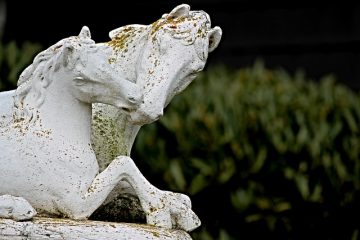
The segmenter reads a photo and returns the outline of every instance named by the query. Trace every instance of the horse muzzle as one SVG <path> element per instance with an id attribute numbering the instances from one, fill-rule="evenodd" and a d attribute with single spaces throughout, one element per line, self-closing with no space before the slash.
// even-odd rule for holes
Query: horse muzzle
<path id="1" fill-rule="evenodd" d="M 151 123 L 160 119 L 163 115 L 163 109 L 156 111 L 145 111 L 141 109 L 141 107 L 135 111 L 131 112 L 130 111 L 129 118 L 128 118 L 131 123 L 135 125 L 143 125 Z"/>

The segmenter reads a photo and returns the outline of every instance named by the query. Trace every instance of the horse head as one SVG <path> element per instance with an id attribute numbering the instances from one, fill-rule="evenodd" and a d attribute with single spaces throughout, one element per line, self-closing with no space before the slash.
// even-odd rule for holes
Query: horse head
<path id="1" fill-rule="evenodd" d="M 80 64 L 77 64 L 74 70 L 75 76 L 73 79 L 73 94 L 81 101 L 91 103 L 98 102 L 112 105 L 118 108 L 124 109 L 128 111 L 135 109 L 140 103 L 142 100 L 142 94 L 140 88 L 135 84 L 125 79 L 118 75 L 108 60 L 109 51 L 105 46 L 96 44 L 91 40 L 89 28 L 84 27 L 79 35 L 80 41 L 90 43 L 82 46 L 77 56 L 79 59 Z"/>
<path id="2" fill-rule="evenodd" d="M 219 27 L 211 28 L 211 23 L 208 14 L 202 11 L 190 11 L 189 5 L 183 4 L 175 8 L 168 14 L 164 14 L 160 19 L 149 26 L 137 25 L 132 25 L 129 27 L 121 27 L 110 32 L 111 39 L 115 41 L 118 48 L 124 47 L 129 37 L 138 36 L 142 37 L 146 36 L 146 41 L 138 58 L 136 64 L 136 84 L 141 87 L 144 98 L 138 109 L 129 112 L 129 119 L 131 123 L 138 125 L 147 124 L 159 119 L 163 114 L 164 109 L 175 95 L 183 91 L 196 77 L 197 73 L 203 70 L 209 53 L 217 47 L 221 39 L 222 31 Z"/>
<path id="3" fill-rule="evenodd" d="M 108 61 L 108 50 L 104 46 L 98 45 L 92 40 L 89 29 L 84 26 L 78 36 L 74 36 L 63 39 L 37 55 L 32 64 L 23 71 L 19 79 L 14 101 L 15 109 L 15 117 L 18 119 L 27 119 L 32 122 L 34 113 L 44 105 L 52 105 L 57 102 L 67 99 L 76 99 L 81 102 L 90 103 L 99 102 L 109 104 L 119 108 L 132 109 L 136 108 L 142 100 L 142 93 L 137 85 L 122 78 L 115 72 L 113 67 Z"/>

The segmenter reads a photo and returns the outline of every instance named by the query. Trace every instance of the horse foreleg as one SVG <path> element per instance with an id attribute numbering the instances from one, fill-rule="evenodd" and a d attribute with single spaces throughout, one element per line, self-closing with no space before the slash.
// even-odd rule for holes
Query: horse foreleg
<path id="1" fill-rule="evenodd" d="M 137 167 L 134 162 L 130 157 L 122 157 L 121 165 L 120 180 L 127 181 L 133 188 L 140 201 L 142 207 L 146 215 L 148 224 L 169 228 L 179 228 L 190 231 L 196 228 L 200 225 L 200 220 L 191 209 L 191 201 L 186 195 L 160 190 L 149 183 L 147 179 L 142 174 Z"/>
<path id="2" fill-rule="evenodd" d="M 72 195 L 65 199 L 58 199 L 54 201 L 55 204 L 58 210 L 67 216 L 73 219 L 87 219 L 106 199 L 110 193 L 115 187 L 121 179 L 123 158 L 129 158 L 124 156 L 119 156 L 113 161 L 109 164 L 107 168 L 96 176 L 92 182 L 88 189 L 79 194 Z"/>
<path id="3" fill-rule="evenodd" d="M 17 221 L 26 220 L 33 218 L 37 213 L 35 209 L 32 207 L 28 201 L 21 197 L 17 197 L 9 195 L 1 195 L 0 198 L 0 218 L 9 218 Z"/>
<path id="4" fill-rule="evenodd" d="M 53 201 L 58 211 L 73 219 L 85 219 L 89 217 L 106 199 L 110 193 L 117 185 L 121 180 L 126 179 L 128 175 L 128 171 L 131 171 L 129 167 L 129 162 L 133 162 L 130 157 L 124 156 L 119 156 L 112 161 L 105 170 L 98 174 L 94 179 L 89 187 L 83 192 L 79 194 L 66 195 L 66 198 L 59 198 Z M 137 186 L 141 185 L 139 182 L 135 184 L 130 184 L 133 186 Z"/>
<path id="5" fill-rule="evenodd" d="M 73 219 L 84 219 L 89 217 L 105 200 L 109 194 L 121 180 L 128 182 L 132 187 L 139 198 L 142 207 L 147 217 L 147 223 L 154 225 L 169 228 L 180 228 L 188 231 L 192 230 L 200 225 L 200 221 L 191 209 L 191 204 L 189 198 L 185 195 L 166 191 L 162 191 L 150 184 L 147 180 L 141 173 L 131 158 L 126 156 L 119 156 L 102 172 L 96 176 L 92 183 L 85 193 L 76 199 L 70 198 L 56 202 L 59 210 Z"/>

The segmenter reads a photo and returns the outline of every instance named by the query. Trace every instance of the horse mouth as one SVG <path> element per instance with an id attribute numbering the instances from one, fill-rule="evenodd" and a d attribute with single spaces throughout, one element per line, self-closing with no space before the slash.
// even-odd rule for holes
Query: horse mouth
<path id="1" fill-rule="evenodd" d="M 128 115 L 128 119 L 132 124 L 137 125 L 142 125 L 149 124 L 155 121 L 159 120 L 159 118 L 163 115 L 152 116 L 148 115 L 148 114 L 136 111 L 130 111 Z"/>
<path id="2" fill-rule="evenodd" d="M 120 109 L 126 113 L 130 114 L 131 112 L 131 110 L 129 108 L 123 107 Z"/>

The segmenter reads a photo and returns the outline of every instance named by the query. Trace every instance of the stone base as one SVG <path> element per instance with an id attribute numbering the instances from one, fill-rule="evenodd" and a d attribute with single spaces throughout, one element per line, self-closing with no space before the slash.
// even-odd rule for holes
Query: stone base
<path id="1" fill-rule="evenodd" d="M 170 230 L 143 224 L 119 223 L 95 221 L 76 221 L 67 219 L 51 218 L 44 218 L 36 217 L 31 221 L 18 222 L 7 219 L 0 219 L 0 240 L 11 239 L 17 240 L 28 239 L 34 240 L 43 239 L 50 239 L 93 240 L 126 240 L 149 240 L 153 239 L 160 240 L 192 240 L 189 234 L 181 230 Z"/>

